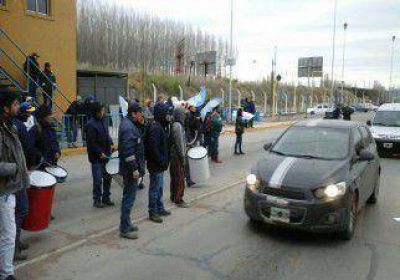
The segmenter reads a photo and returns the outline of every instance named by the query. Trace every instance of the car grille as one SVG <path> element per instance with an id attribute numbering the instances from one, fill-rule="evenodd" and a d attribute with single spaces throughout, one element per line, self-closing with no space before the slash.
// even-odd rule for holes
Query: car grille
<path id="1" fill-rule="evenodd" d="M 299 190 L 292 190 L 284 187 L 278 188 L 272 188 L 267 186 L 263 188 L 262 193 L 265 194 L 277 197 L 290 199 L 299 200 L 305 200 L 306 198 L 305 194 L 303 191 Z"/>

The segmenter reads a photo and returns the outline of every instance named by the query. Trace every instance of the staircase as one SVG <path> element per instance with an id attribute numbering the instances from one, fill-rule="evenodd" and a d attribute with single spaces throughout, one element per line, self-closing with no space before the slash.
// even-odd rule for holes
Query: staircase
<path id="1" fill-rule="evenodd" d="M 0 94 L 7 92 L 17 92 L 23 94 L 29 93 L 29 83 L 33 82 L 42 93 L 50 99 L 52 100 L 53 106 L 53 110 L 57 118 L 61 120 L 65 108 L 69 106 L 71 102 L 57 85 L 54 85 L 53 94 L 53 98 L 50 97 L 37 82 L 32 79 L 29 74 L 29 67 L 25 72 L 23 65 L 29 57 L 17 43 L 0 27 Z M 27 86 L 25 87 L 14 77 L 10 73 L 12 72 L 21 74 L 25 79 L 24 84 Z M 12 49 L 15 56 L 5 50 L 5 45 L 7 44 L 11 50 Z M 28 63 L 39 70 L 40 74 L 43 74 L 43 71 L 33 64 Z M 35 105 L 38 106 L 37 102 Z"/>

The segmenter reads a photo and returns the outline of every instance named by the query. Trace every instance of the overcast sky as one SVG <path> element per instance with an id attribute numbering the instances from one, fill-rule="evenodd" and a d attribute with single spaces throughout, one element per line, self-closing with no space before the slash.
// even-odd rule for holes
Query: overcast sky
<path id="1" fill-rule="evenodd" d="M 278 46 L 278 72 L 289 81 L 297 81 L 297 58 L 303 56 L 324 56 L 324 72 L 331 73 L 333 22 L 333 14 L 334 0 L 234 0 L 234 43 L 238 46 L 239 56 L 235 70 L 235 76 L 242 80 L 252 80 L 259 79 L 271 71 L 271 63 L 274 45 Z M 377 79 L 385 85 L 389 85 L 391 38 L 394 34 L 398 36 L 395 52 L 394 74 L 393 79 L 395 85 L 400 85 L 400 0 L 338 0 L 335 74 L 336 80 L 341 80 L 343 45 L 343 23 L 348 22 L 346 57 L 345 82 L 353 84 L 357 82 L 359 86 L 365 86 Z M 172 18 L 183 22 L 187 22 L 220 36 L 229 39 L 230 24 L 230 0 L 118 0 L 141 10 L 163 17 Z"/>

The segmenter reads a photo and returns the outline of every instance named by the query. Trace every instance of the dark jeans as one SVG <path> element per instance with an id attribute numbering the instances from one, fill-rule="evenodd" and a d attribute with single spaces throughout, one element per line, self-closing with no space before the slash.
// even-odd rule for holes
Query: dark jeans
<path id="1" fill-rule="evenodd" d="M 150 179 L 149 194 L 148 203 L 149 213 L 151 213 L 156 214 L 160 212 L 164 209 L 163 198 L 164 173 L 165 172 L 153 172 L 155 173 L 150 173 Z"/>
<path id="2" fill-rule="evenodd" d="M 242 145 L 243 135 L 241 134 L 236 134 L 235 150 L 235 153 L 242 153 Z"/>
<path id="3" fill-rule="evenodd" d="M 34 82 L 38 82 L 35 80 L 36 81 L 29 80 L 29 93 L 28 95 L 33 98 L 36 99 L 37 97 L 37 92 L 36 94 L 37 88 L 37 84 Z"/>
<path id="4" fill-rule="evenodd" d="M 110 175 L 106 172 L 105 167 L 105 163 L 94 163 L 92 165 L 93 187 L 93 200 L 96 201 L 106 201 L 110 199 L 110 195 L 111 195 L 110 191 L 111 183 L 112 179 Z"/>
<path id="5" fill-rule="evenodd" d="M 16 198 L 15 218 L 16 226 L 16 243 L 18 243 L 20 239 L 21 229 L 22 224 L 29 211 L 29 203 L 26 189 L 22 189 L 15 194 Z"/>
<path id="6" fill-rule="evenodd" d="M 47 88 L 46 93 L 43 93 L 43 101 L 44 101 L 43 103 L 47 105 L 52 109 L 53 103 L 53 94 L 52 90 L 48 90 Z"/>
<path id="7" fill-rule="evenodd" d="M 217 160 L 218 159 L 219 151 L 219 139 L 220 133 L 214 133 L 216 132 L 212 133 L 211 132 L 210 150 L 211 157 L 213 160 Z"/>
<path id="8" fill-rule="evenodd" d="M 125 172 L 123 175 L 123 183 L 124 185 L 122 203 L 121 207 L 120 228 L 120 233 L 127 233 L 133 230 L 133 224 L 130 217 L 133 206 L 135 201 L 138 184 L 138 180 L 132 178 L 132 172 Z"/>
<path id="9" fill-rule="evenodd" d="M 76 120 L 72 120 L 71 117 L 69 117 L 65 119 L 65 126 L 67 138 L 67 141 L 69 144 L 74 143 L 77 141 L 78 129 L 77 122 Z"/>

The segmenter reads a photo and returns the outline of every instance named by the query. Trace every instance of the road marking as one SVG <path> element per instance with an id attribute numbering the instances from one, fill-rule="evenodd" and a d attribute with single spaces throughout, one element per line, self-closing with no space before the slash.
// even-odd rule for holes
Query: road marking
<path id="1" fill-rule="evenodd" d="M 295 162 L 296 158 L 287 157 L 282 161 L 274 172 L 269 182 L 269 186 L 273 188 L 280 188 L 284 179 L 286 176 L 288 172 Z"/>
<path id="2" fill-rule="evenodd" d="M 17 270 L 27 266 L 32 265 L 49 258 L 66 252 L 82 246 L 88 242 L 97 238 L 104 236 L 113 232 L 119 229 L 119 225 L 115 225 L 111 227 L 97 233 L 92 234 L 83 239 L 79 240 L 60 248 L 56 249 L 52 251 L 38 256 L 28 261 L 26 261 L 15 266 L 16 271 Z M 238 185 L 246 183 L 243 179 L 239 181 L 235 182 L 224 187 L 219 188 L 213 191 L 199 195 L 187 201 L 191 204 L 205 198 L 216 194 L 221 193 Z M 148 219 L 148 215 L 144 215 L 133 222 L 140 223 Z M 167 210 L 177 209 L 177 206 L 172 205 L 168 207 L 167 206 Z"/>

